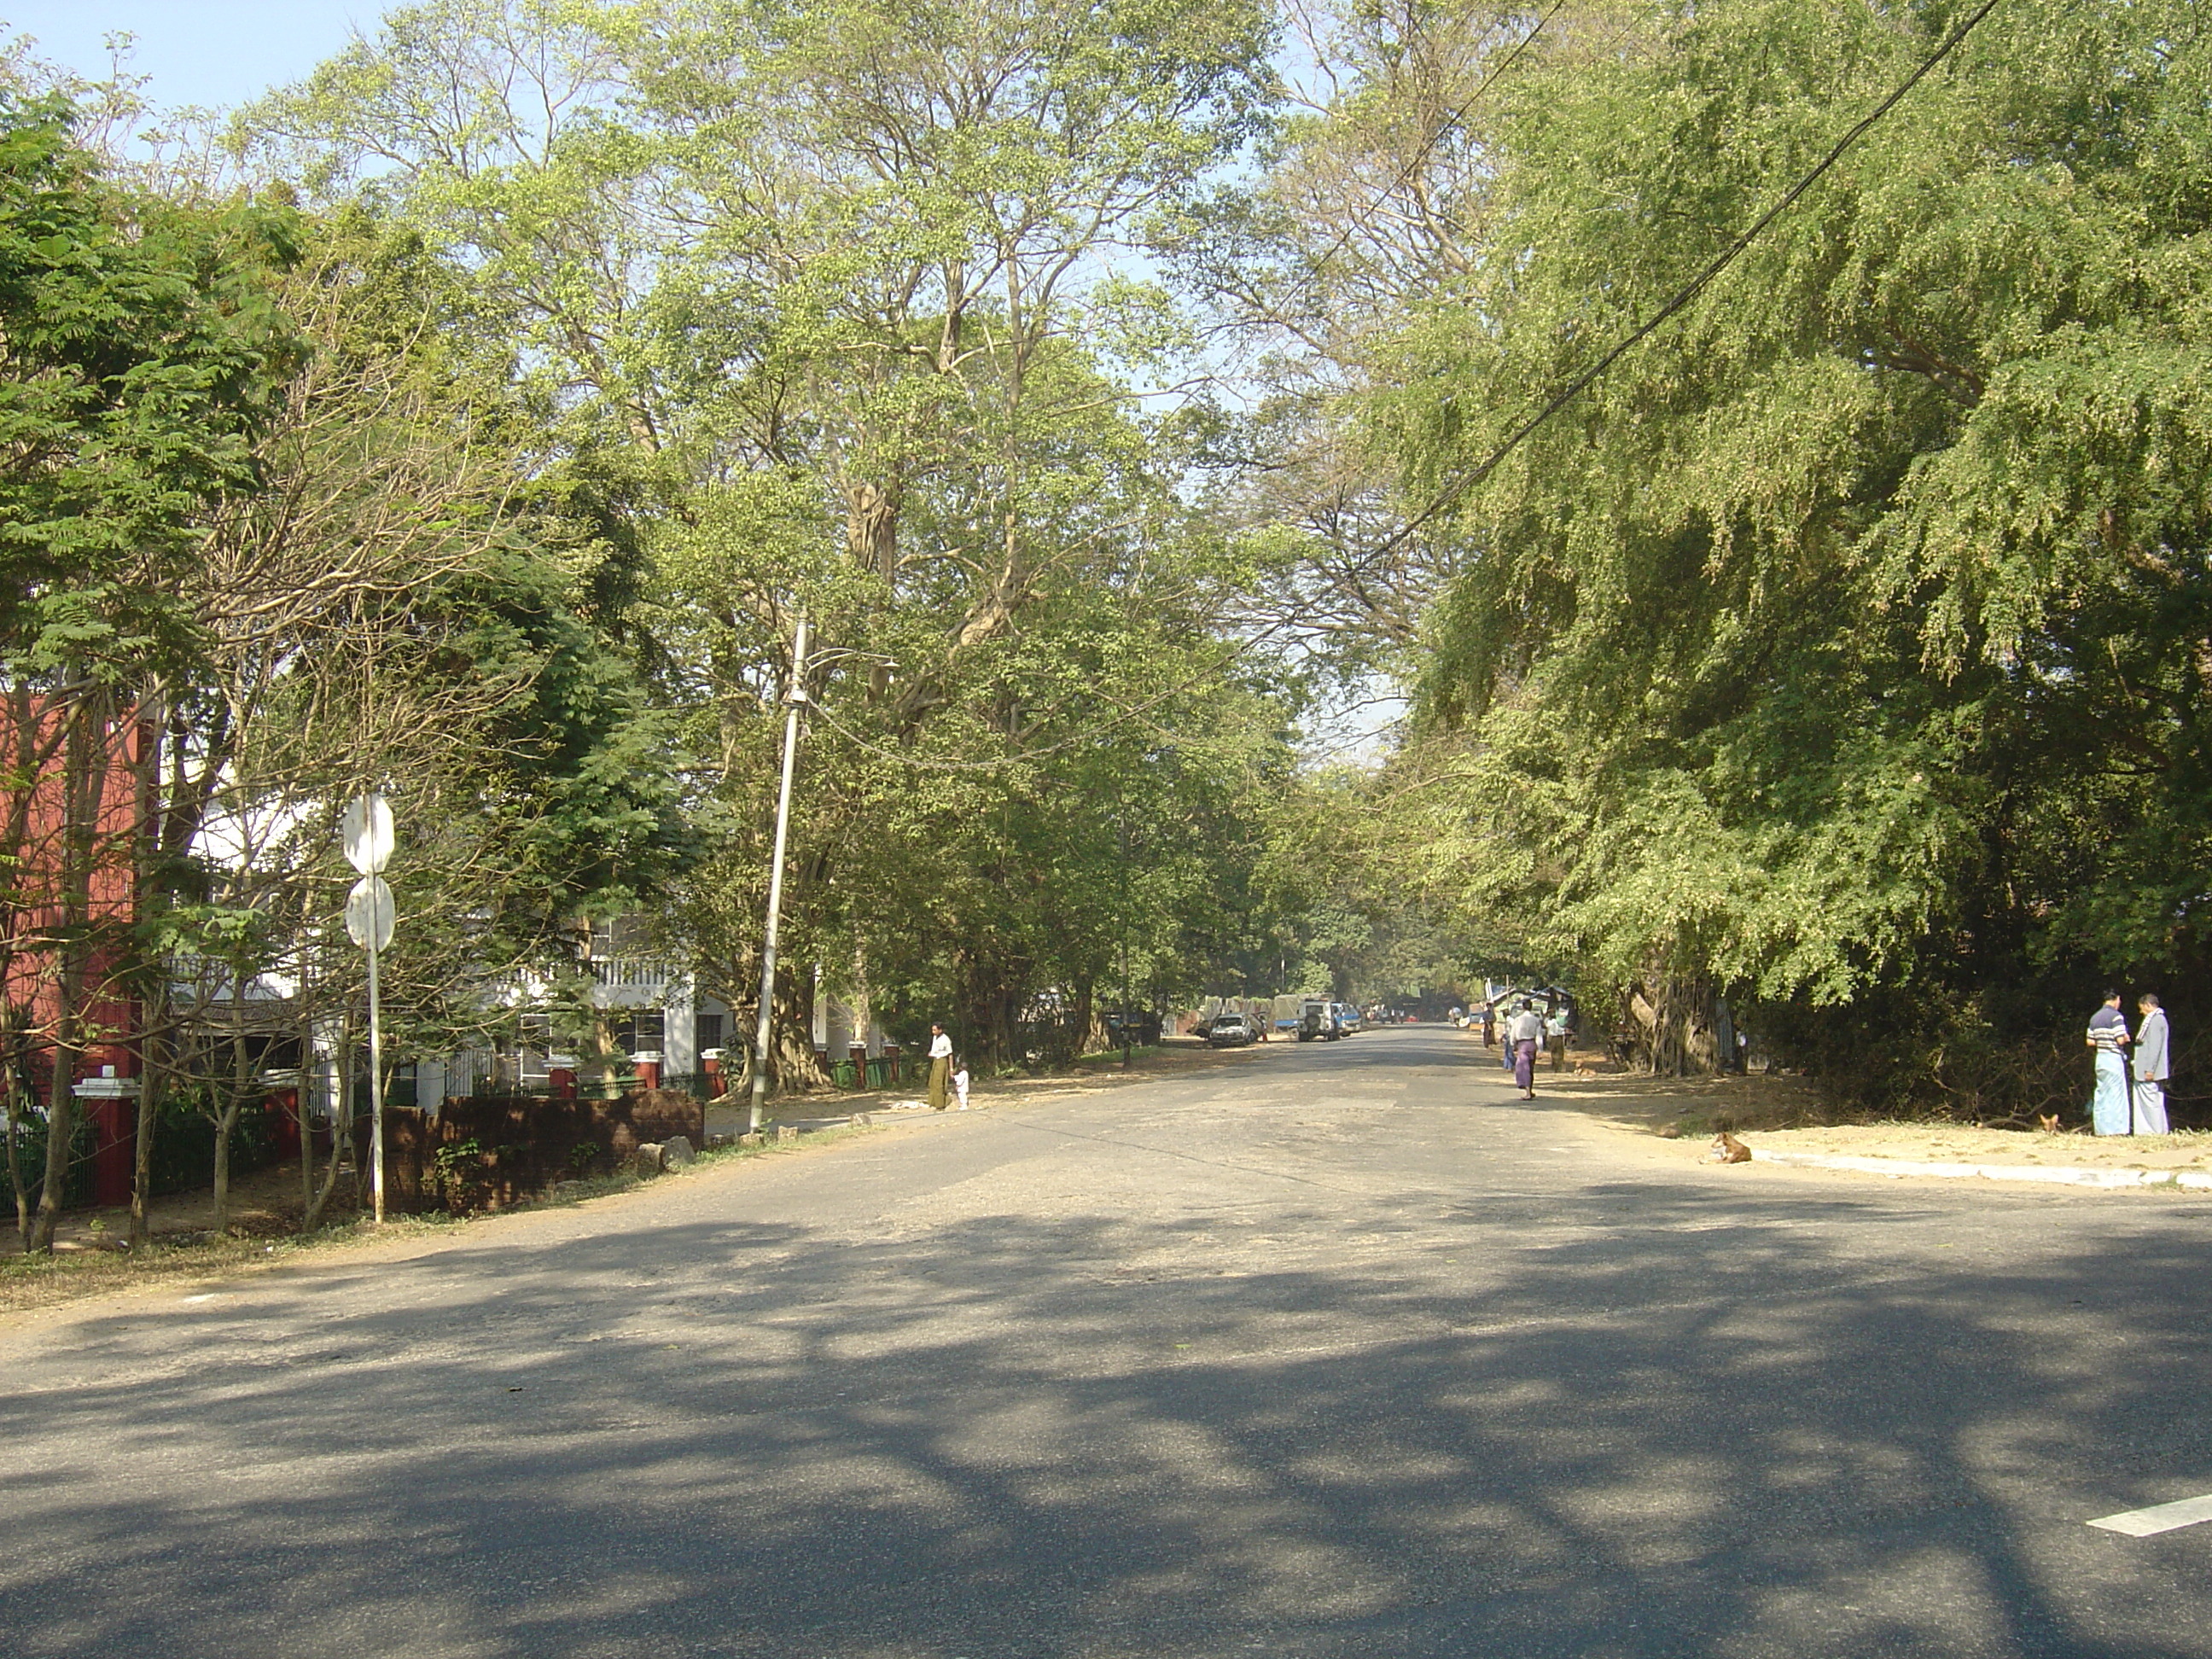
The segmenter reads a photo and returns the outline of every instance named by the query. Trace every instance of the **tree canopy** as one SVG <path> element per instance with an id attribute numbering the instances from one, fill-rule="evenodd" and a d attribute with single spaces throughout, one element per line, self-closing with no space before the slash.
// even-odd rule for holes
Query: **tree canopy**
<path id="1" fill-rule="evenodd" d="M 2102 973 L 2190 976 L 2204 959 L 2206 513 L 2204 33 L 2194 6 L 1999 8 L 1706 289 L 1470 489 L 1456 483 L 1560 386 L 1655 313 L 1937 47 L 1966 9 L 1762 1 L 1634 13 L 1617 51 L 1528 64 L 1496 96 L 1484 257 L 1405 314 L 1357 418 L 1402 466 L 1408 498 L 1443 502 L 1470 559 L 1430 615 L 1419 698 L 1430 739 L 1480 750 L 1466 791 L 1469 860 L 1485 904 L 1527 915 L 1549 949 L 1624 981 L 1660 971 L 1698 975 L 1771 1006 L 1796 1030 L 1819 1010 L 1886 1005 L 1926 1030 L 1946 1012 L 2038 1021 Z"/>

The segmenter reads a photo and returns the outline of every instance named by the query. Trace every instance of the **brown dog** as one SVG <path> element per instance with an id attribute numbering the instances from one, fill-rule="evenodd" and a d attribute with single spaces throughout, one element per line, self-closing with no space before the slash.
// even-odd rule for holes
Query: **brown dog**
<path id="1" fill-rule="evenodd" d="M 1752 1161 L 1753 1155 L 1750 1147 L 1729 1133 L 1723 1131 L 1717 1136 L 1709 1151 L 1705 1161 L 1716 1164 L 1737 1164 Z"/>

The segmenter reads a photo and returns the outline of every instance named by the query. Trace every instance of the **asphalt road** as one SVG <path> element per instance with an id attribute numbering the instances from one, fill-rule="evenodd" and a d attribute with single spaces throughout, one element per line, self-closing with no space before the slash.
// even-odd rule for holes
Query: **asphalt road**
<path id="1" fill-rule="evenodd" d="M 2137 1540 L 2087 1528 L 2090 1517 L 2212 1491 L 2205 1200 L 1682 1167 L 1543 1102 L 1524 1105 L 1463 1038 L 1419 1027 L 1238 1054 L 1219 1068 L 1024 1108 L 935 1117 L 799 1157 L 720 1167 L 583 1207 L 500 1219 L 439 1248 L 312 1264 L 221 1289 L 112 1302 L 0 1331 L 0 1654 L 27 1656 L 777 1656 L 779 1659 L 1121 1659 L 1121 1656 L 2212 1655 L 2212 1523 Z"/>

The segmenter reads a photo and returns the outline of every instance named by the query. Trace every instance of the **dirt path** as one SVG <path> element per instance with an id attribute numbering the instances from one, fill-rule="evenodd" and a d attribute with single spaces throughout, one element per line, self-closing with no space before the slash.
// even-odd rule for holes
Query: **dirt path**
<path id="1" fill-rule="evenodd" d="M 1759 1151 L 2003 1166 L 2212 1172 L 2212 1132 L 2188 1131 L 2164 1136 L 2097 1137 L 2081 1132 L 2050 1133 L 1939 1121 L 1881 1121 L 1862 1124 L 1824 1124 L 1821 1097 L 1806 1079 L 1758 1075 L 1677 1079 L 1623 1074 L 1597 1056 L 1576 1050 L 1569 1059 L 1587 1069 L 1556 1073 L 1540 1066 L 1536 1079 L 1539 1096 L 1623 1130 L 1652 1137 L 1654 1155 L 1666 1161 L 1695 1162 L 1703 1159 L 1713 1134 L 1726 1127 Z"/>

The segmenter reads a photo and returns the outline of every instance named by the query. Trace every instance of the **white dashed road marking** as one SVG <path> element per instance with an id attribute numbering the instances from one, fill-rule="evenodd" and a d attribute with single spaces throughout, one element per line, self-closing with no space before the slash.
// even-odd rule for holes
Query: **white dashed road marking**
<path id="1" fill-rule="evenodd" d="M 2212 1520 L 2212 1493 L 2144 1509 L 2124 1512 L 2088 1521 L 2088 1525 L 2136 1537 L 2148 1536 Z"/>

